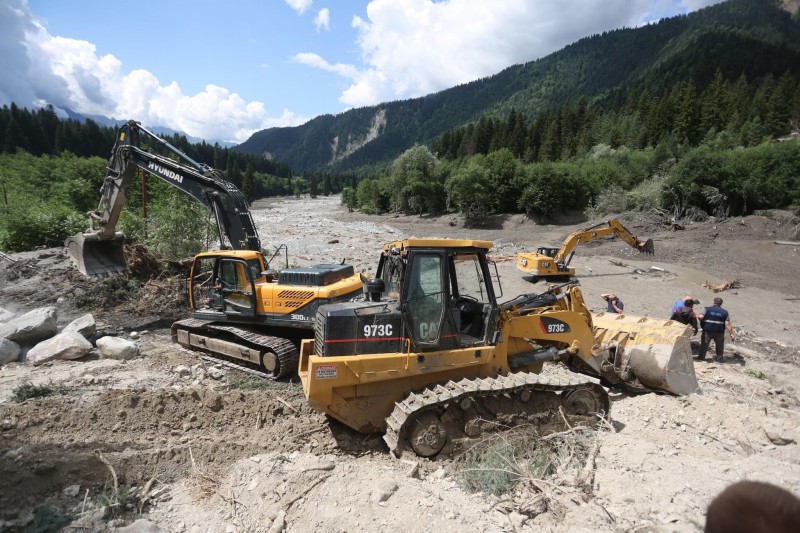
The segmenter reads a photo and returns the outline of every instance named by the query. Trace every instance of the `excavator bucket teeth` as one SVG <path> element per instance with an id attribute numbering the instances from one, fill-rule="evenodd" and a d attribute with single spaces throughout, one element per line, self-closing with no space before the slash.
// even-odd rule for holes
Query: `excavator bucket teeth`
<path id="1" fill-rule="evenodd" d="M 615 372 L 621 380 L 627 382 L 636 381 L 645 388 L 669 392 L 678 395 L 693 394 L 699 387 L 694 369 L 689 339 L 692 330 L 689 326 L 672 321 L 636 316 L 601 313 L 593 317 L 595 338 L 601 346 L 616 346 L 615 359 Z"/>
<path id="2" fill-rule="evenodd" d="M 80 272 L 88 277 L 103 277 L 126 273 L 129 269 L 124 255 L 123 248 L 125 238 L 123 233 L 117 232 L 113 238 L 102 238 L 94 233 L 80 233 L 67 238 L 65 245 L 71 258 Z"/>
<path id="3" fill-rule="evenodd" d="M 640 244 L 640 249 L 639 247 L 640 252 L 650 255 L 654 255 L 654 244 L 652 239 L 648 239 Z"/>

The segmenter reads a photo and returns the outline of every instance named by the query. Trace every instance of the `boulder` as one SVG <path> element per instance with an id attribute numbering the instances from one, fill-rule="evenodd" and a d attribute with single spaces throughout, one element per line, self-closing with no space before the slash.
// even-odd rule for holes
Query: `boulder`
<path id="1" fill-rule="evenodd" d="M 66 359 L 68 360 L 77 359 L 86 355 L 91 351 L 92 347 L 91 343 L 79 333 L 74 331 L 64 332 L 37 344 L 27 352 L 27 360 L 37 366 L 49 361 L 57 359 Z"/>
<path id="2" fill-rule="evenodd" d="M 94 317 L 90 312 L 68 323 L 61 332 L 72 331 L 76 331 L 85 337 L 90 337 L 96 333 L 96 323 Z"/>
<path id="3" fill-rule="evenodd" d="M 0 338 L 5 338 L 16 343 L 21 345 L 28 344 L 30 345 L 51 337 L 57 333 L 57 316 L 55 307 L 43 307 L 31 311 L 13 319 L 0 326 Z"/>
<path id="4" fill-rule="evenodd" d="M 0 338 L 0 365 L 19 360 L 21 348 L 17 343 L 4 338 Z"/>
<path id="5" fill-rule="evenodd" d="M 13 319 L 16 315 L 16 314 L 3 308 L 0 308 L 0 324 L 6 323 L 7 322 Z"/>
<path id="6" fill-rule="evenodd" d="M 106 358 L 127 360 L 139 356 L 139 344 L 119 337 L 107 336 L 96 340 L 97 347 L 100 351 L 101 355 Z"/>

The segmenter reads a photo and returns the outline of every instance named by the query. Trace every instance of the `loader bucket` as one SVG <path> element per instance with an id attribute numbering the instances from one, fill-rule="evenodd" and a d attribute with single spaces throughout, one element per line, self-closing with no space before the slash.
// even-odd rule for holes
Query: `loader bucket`
<path id="1" fill-rule="evenodd" d="M 648 239 L 642 243 L 640 243 L 639 248 L 640 253 L 644 253 L 650 255 L 654 255 L 654 244 L 652 239 Z"/>
<path id="2" fill-rule="evenodd" d="M 123 251 L 125 237 L 123 233 L 118 232 L 111 238 L 102 238 L 96 233 L 80 233 L 67 238 L 65 244 L 69 254 L 79 271 L 88 277 L 101 277 L 124 273 L 128 271 L 128 266 Z"/>
<path id="3" fill-rule="evenodd" d="M 620 314 L 600 313 L 593 316 L 593 327 L 596 341 L 602 346 L 616 346 L 615 373 L 626 382 L 633 378 L 646 388 L 665 391 L 678 395 L 687 395 L 696 392 L 699 387 L 694 369 L 689 338 L 692 332 L 691 327 L 674 321 Z"/>

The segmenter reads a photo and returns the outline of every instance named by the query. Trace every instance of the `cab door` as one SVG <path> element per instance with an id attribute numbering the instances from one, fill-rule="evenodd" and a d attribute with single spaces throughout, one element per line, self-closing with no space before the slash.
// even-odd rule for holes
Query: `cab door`
<path id="1" fill-rule="evenodd" d="M 401 288 L 402 314 L 415 351 L 433 351 L 457 347 L 457 336 L 449 310 L 450 297 L 447 276 L 447 258 L 445 253 L 438 251 L 416 251 L 409 253 L 403 284 Z"/>
<path id="2" fill-rule="evenodd" d="M 255 282 L 251 270 L 246 262 L 241 259 L 223 257 L 219 259 L 217 267 L 217 286 L 221 295 L 223 310 L 226 316 L 236 317 L 247 316 L 255 316 L 256 309 Z"/>

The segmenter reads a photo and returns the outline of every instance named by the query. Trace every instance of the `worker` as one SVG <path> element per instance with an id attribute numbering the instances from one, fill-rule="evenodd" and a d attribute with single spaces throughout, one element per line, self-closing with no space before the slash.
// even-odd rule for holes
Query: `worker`
<path id="1" fill-rule="evenodd" d="M 622 314 L 624 307 L 624 303 L 613 293 L 601 294 L 603 299 L 607 302 L 607 312 Z"/>
<path id="2" fill-rule="evenodd" d="M 698 320 L 693 308 L 694 304 L 694 300 L 689 297 L 686 298 L 680 307 L 676 308 L 669 319 L 675 321 L 691 326 L 695 335 L 698 331 Z"/>
<path id="3" fill-rule="evenodd" d="M 681 298 L 675 301 L 670 311 L 670 315 L 674 314 L 676 310 L 680 307 L 684 306 L 684 305 L 687 300 L 691 300 L 695 304 L 700 304 L 699 300 L 695 299 L 690 295 L 687 294 Z"/>
<path id="4" fill-rule="evenodd" d="M 715 344 L 716 355 L 715 362 L 723 362 L 724 342 L 725 329 L 730 334 L 731 341 L 735 341 L 736 336 L 732 326 L 728 312 L 721 307 L 724 299 L 717 297 L 712 301 L 714 305 L 710 307 L 706 307 L 703 313 L 697 315 L 702 329 L 701 341 L 698 360 L 704 360 L 710 343 L 713 340 Z"/>

